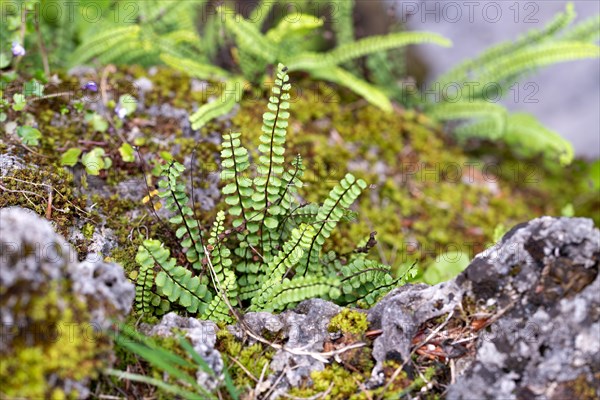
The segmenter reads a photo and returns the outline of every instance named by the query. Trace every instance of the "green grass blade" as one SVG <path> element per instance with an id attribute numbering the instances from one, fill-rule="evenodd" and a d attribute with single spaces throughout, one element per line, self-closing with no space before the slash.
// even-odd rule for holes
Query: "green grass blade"
<path id="1" fill-rule="evenodd" d="M 120 379 L 126 379 L 137 382 L 149 384 L 179 396 L 187 400 L 209 400 L 216 399 L 216 397 L 205 391 L 202 395 L 191 392 L 178 386 L 167 383 L 161 380 L 142 375 L 111 369 L 107 369 L 103 372 L 108 375 L 114 376 Z"/>

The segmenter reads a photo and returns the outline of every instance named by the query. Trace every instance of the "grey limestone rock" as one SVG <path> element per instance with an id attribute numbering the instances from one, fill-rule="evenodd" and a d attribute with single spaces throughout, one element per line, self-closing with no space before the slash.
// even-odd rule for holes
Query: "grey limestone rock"
<path id="1" fill-rule="evenodd" d="M 494 398 L 512 399 L 531 398 L 550 399 L 581 398 L 582 386 L 598 390 L 598 378 L 600 370 L 600 280 L 597 276 L 600 257 L 600 232 L 590 220 L 581 218 L 557 218 L 543 217 L 514 228 L 495 246 L 476 257 L 466 271 L 456 279 L 468 295 L 480 300 L 498 298 L 499 307 L 505 307 L 509 310 L 491 326 L 491 332 L 480 336 L 474 362 L 448 389 L 447 397 L 451 399 Z"/>
<path id="2" fill-rule="evenodd" d="M 453 280 L 433 286 L 409 285 L 393 290 L 368 312 L 371 329 L 381 329 L 382 333 L 373 343 L 373 356 L 377 362 L 368 385 L 374 387 L 383 384 L 382 363 L 386 360 L 406 361 L 414 348 L 413 338 L 425 324 L 435 318 L 462 311 L 463 299 L 472 304 L 484 304 L 497 311 L 498 317 L 487 330 L 479 331 L 473 352 L 457 358 L 462 365 L 446 393 L 448 399 L 478 399 L 491 398 L 514 399 L 536 398 L 547 399 L 578 398 L 581 394 L 576 391 L 587 385 L 597 390 L 600 365 L 600 281 L 598 274 L 600 254 L 600 232 L 589 219 L 543 217 L 516 226 L 504 236 L 501 242 L 475 257 L 465 271 Z"/>
<path id="3" fill-rule="evenodd" d="M 100 257 L 91 257 L 79 264 L 75 250 L 55 231 L 50 223 L 31 211 L 20 207 L 0 208 L 0 309 L 3 332 L 10 331 L 9 335 L 3 334 L 0 341 L 0 354 L 4 357 L 14 357 L 24 350 L 22 344 L 27 342 L 29 347 L 44 348 L 53 344 L 53 338 L 34 334 L 41 325 L 46 329 L 55 329 L 60 323 L 62 314 L 73 316 L 74 323 L 90 325 L 96 330 L 107 328 L 113 319 L 120 319 L 129 313 L 134 297 L 134 286 L 127 280 L 121 267 L 116 264 L 105 263 Z M 46 376 L 47 389 L 60 388 L 67 393 L 76 390 L 79 397 L 85 397 L 87 380 L 77 381 L 59 378 L 55 373 Z M 46 304 L 41 310 L 40 304 Z M 79 304 L 83 304 L 81 311 Z"/>
<path id="4" fill-rule="evenodd" d="M 286 349 L 292 349 L 316 352 L 322 352 L 325 342 L 329 337 L 328 327 L 330 319 L 341 311 L 340 307 L 328 301 L 320 299 L 312 299 L 300 302 L 295 309 L 286 311 L 278 315 L 271 314 L 266 312 L 249 313 L 244 316 L 244 322 L 252 332 L 261 335 L 278 333 L 280 338 L 284 340 Z M 280 349 L 273 357 L 270 367 L 273 373 L 268 378 L 268 383 L 261 389 L 272 399 L 278 398 L 292 387 L 297 386 L 305 380 L 310 380 L 310 372 L 324 369 L 324 363 L 308 355 L 296 354 Z M 238 326 L 230 326 L 230 331 L 238 337 L 243 337 L 244 333 Z"/>
<path id="5" fill-rule="evenodd" d="M 28 315 L 19 311 L 26 308 L 38 291 L 42 291 L 49 282 L 55 282 L 59 290 L 67 290 L 61 278 L 67 274 L 70 265 L 77 262 L 76 255 L 68 243 L 60 236 L 55 233 L 49 222 L 43 220 L 32 211 L 20 207 L 0 208 L 0 293 L 2 297 L 0 304 L 0 310 L 3 325 L 25 326 L 28 322 Z M 0 341 L 0 352 L 10 347 L 10 338 Z"/>
<path id="6" fill-rule="evenodd" d="M 377 386 L 383 383 L 382 365 L 385 360 L 394 359 L 401 362 L 410 356 L 411 342 L 421 325 L 429 320 L 451 312 L 463 300 L 461 291 L 454 281 L 448 281 L 435 286 L 430 286 L 422 284 L 414 285 L 407 285 L 393 290 L 372 308 L 368 311 L 368 319 L 371 329 L 380 329 L 384 332 L 373 343 L 373 356 L 377 362 L 372 374 L 371 386 Z"/>
<path id="7" fill-rule="evenodd" d="M 101 256 L 97 254 L 89 254 L 86 260 L 73 266 L 71 270 L 74 291 L 85 298 L 87 304 L 94 306 L 90 308 L 92 325 L 101 329 L 107 329 L 111 324 L 110 317 L 115 315 L 126 316 L 131 310 L 134 293 L 132 285 L 125 277 L 122 267 L 118 264 L 103 262 Z"/>

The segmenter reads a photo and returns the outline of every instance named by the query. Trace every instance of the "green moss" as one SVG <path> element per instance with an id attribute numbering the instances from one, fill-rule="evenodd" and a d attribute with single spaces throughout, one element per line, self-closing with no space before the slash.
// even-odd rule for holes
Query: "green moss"
<path id="1" fill-rule="evenodd" d="M 328 328 L 328 332 L 336 332 L 340 331 L 346 333 L 361 335 L 367 331 L 368 327 L 367 317 L 365 313 L 346 308 L 331 319 Z"/>
<path id="2" fill-rule="evenodd" d="M 592 400 L 598 398 L 598 394 L 597 389 L 594 384 L 590 383 L 586 378 L 584 374 L 582 374 L 572 381 L 560 383 L 558 391 L 559 391 L 560 395 L 566 398 L 571 398 L 585 400 Z M 596 374 L 596 379 L 597 379 L 600 374 Z"/>
<path id="3" fill-rule="evenodd" d="M 24 158 L 24 162 L 30 165 L 38 165 L 38 168 L 30 167 L 12 170 L 7 176 L 0 177 L 0 184 L 2 188 L 2 196 L 0 196 L 0 207 L 19 206 L 32 210 L 41 216 L 48 217 L 55 224 L 57 231 L 67 237 L 70 229 L 78 218 L 90 219 L 91 215 L 85 211 L 85 197 L 76 195 L 73 176 L 63 168 L 52 164 L 46 164 L 42 158 L 33 155 Z"/>
<path id="4" fill-rule="evenodd" d="M 87 223 L 83 226 L 82 231 L 82 232 L 85 238 L 90 239 L 91 239 L 94 233 L 95 228 L 94 225 L 90 224 L 91 223 Z"/>
<path id="5" fill-rule="evenodd" d="M 235 337 L 225 330 L 220 330 L 217 335 L 218 342 L 216 347 L 221 353 L 228 368 L 229 373 L 237 388 L 248 387 L 254 387 L 255 381 L 247 374 L 250 373 L 255 378 L 259 378 L 264 368 L 269 365 L 274 354 L 274 350 L 266 347 L 259 343 L 254 344 L 249 346 L 237 340 Z M 272 371 L 267 367 L 264 376 L 268 376 Z"/>
<path id="6" fill-rule="evenodd" d="M 351 372 L 339 364 L 335 363 L 325 367 L 323 371 L 313 371 L 311 374 L 311 381 L 297 388 L 293 388 L 288 392 L 292 396 L 306 398 L 314 396 L 319 396 L 318 398 L 326 400 L 356 400 L 367 399 L 367 398 L 359 385 L 367 379 L 368 375 Z"/>
<path id="7" fill-rule="evenodd" d="M 47 291 L 32 296 L 26 309 L 15 308 L 13 312 L 28 316 L 30 322 L 26 327 L 16 326 L 10 354 L 3 354 L 3 360 L 0 364 L 0 384 L 3 394 L 11 398 L 66 398 L 73 399 L 78 398 L 77 392 L 63 393 L 56 385 L 67 379 L 76 381 L 96 376 L 108 348 L 108 341 L 93 331 L 93 327 L 86 322 L 89 317 L 84 306 L 76 298 L 64 298 L 58 284 L 55 282 L 47 287 Z"/>

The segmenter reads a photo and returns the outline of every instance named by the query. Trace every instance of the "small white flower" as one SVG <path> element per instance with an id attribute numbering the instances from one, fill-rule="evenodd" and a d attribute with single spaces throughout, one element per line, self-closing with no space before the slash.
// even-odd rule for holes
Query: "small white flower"
<path id="1" fill-rule="evenodd" d="M 12 52 L 15 57 L 23 56 L 26 54 L 26 50 L 25 49 L 22 45 L 17 42 L 13 42 L 12 45 Z"/>
<path id="2" fill-rule="evenodd" d="M 119 105 L 117 105 L 114 110 L 117 115 L 120 119 L 124 119 L 127 114 L 127 110 Z"/>

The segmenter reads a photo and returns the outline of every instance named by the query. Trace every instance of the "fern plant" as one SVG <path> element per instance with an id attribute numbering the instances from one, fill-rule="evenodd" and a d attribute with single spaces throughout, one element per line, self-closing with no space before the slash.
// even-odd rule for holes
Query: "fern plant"
<path id="1" fill-rule="evenodd" d="M 371 305 L 383 294 L 403 281 L 392 277 L 390 267 L 368 259 L 362 250 L 341 257 L 332 252 L 323 255 L 324 244 L 340 221 L 348 218 L 350 207 L 366 187 L 366 182 L 348 174 L 334 187 L 322 204 L 302 204 L 299 196 L 304 168 L 301 157 L 297 155 L 287 167 L 285 161 L 285 147 L 290 107 L 289 98 L 290 83 L 285 67 L 279 63 L 267 110 L 264 115 L 255 177 L 249 174 L 250 162 L 248 150 L 241 145 L 241 133 L 224 134 L 222 142 L 222 192 L 228 216 L 220 210 L 210 231 L 205 231 L 196 220 L 182 181 L 183 165 L 176 162 L 163 165 L 159 191 L 166 208 L 172 212 L 171 222 L 176 230 L 186 260 L 174 257 L 164 245 L 155 239 L 144 240 L 138 250 L 136 260 L 140 266 L 137 282 L 136 306 L 140 312 L 149 312 L 154 308 L 161 312 L 161 301 L 207 319 L 232 321 L 231 307 L 255 311 L 280 311 L 305 299 L 319 297 L 343 304 Z M 230 221 L 231 228 L 224 227 Z"/>
<path id="2" fill-rule="evenodd" d="M 533 30 L 517 40 L 503 43 L 490 48 L 478 56 L 460 64 L 438 78 L 439 87 L 443 88 L 451 86 L 461 88 L 460 92 L 451 94 L 455 100 L 444 98 L 438 103 L 425 103 L 421 105 L 431 117 L 440 121 L 461 121 L 454 131 L 455 136 L 462 141 L 471 138 L 483 138 L 491 140 L 501 140 L 515 150 L 529 156 L 541 153 L 549 159 L 556 159 L 564 166 L 573 160 L 574 154 L 571 144 L 556 133 L 546 128 L 532 116 L 520 113 L 511 114 L 501 105 L 487 100 L 486 95 L 498 100 L 507 92 L 509 87 L 540 68 L 560 62 L 589 58 L 596 58 L 600 56 L 600 49 L 595 43 L 600 35 L 600 14 L 571 27 L 575 14 L 572 3 L 568 3 L 565 12 L 558 14 L 547 26 L 540 30 Z M 495 89 L 492 94 L 490 88 Z"/>
<path id="3" fill-rule="evenodd" d="M 349 28 L 347 18 L 343 28 L 339 28 L 342 34 L 338 46 L 328 52 L 318 52 L 307 49 L 307 36 L 323 26 L 323 20 L 312 15 L 304 14 L 295 15 L 293 19 L 284 18 L 274 27 L 265 33 L 261 33 L 261 26 L 222 8 L 221 14 L 225 20 L 225 26 L 234 38 L 240 58 L 241 65 L 252 64 L 252 69 L 263 71 L 270 64 L 281 62 L 287 65 L 290 71 L 302 71 L 317 79 L 329 81 L 348 88 L 375 105 L 386 111 L 391 111 L 392 107 L 390 101 L 383 91 L 342 67 L 349 62 L 367 55 L 419 43 L 432 43 L 442 46 L 450 46 L 450 41 L 436 34 L 425 32 L 402 32 L 379 36 L 374 36 L 355 41 Z M 343 6 L 344 14 L 348 17 L 348 6 Z"/>
<path id="4" fill-rule="evenodd" d="M 226 7 L 219 7 L 216 15 L 205 13 L 201 32 L 197 32 L 194 26 L 195 18 L 206 2 L 175 2 L 160 0 L 140 1 L 135 23 L 119 24 L 111 21 L 120 20 L 109 13 L 103 21 L 86 32 L 80 45 L 69 58 L 69 66 L 79 65 L 94 60 L 124 64 L 139 63 L 148 65 L 161 62 L 198 78 L 225 82 L 219 99 L 202 105 L 190 117 L 193 129 L 199 129 L 209 121 L 231 111 L 237 102 L 242 98 L 245 88 L 262 83 L 268 66 L 280 62 L 286 64 L 290 71 L 302 71 L 317 79 L 329 81 L 347 87 L 373 104 L 387 111 L 392 111 L 391 102 L 383 91 L 343 67 L 353 60 L 371 54 L 419 43 L 432 43 L 449 47 L 450 41 L 436 34 L 423 32 L 403 32 L 380 36 L 375 36 L 355 41 L 351 27 L 351 4 L 337 2 L 345 17 L 338 27 L 340 33 L 337 47 L 327 52 L 318 52 L 310 47 L 311 39 L 323 25 L 323 20 L 309 14 L 296 14 L 291 18 L 282 18 L 275 26 L 263 33 L 269 11 L 277 1 L 261 1 L 247 20 Z M 232 58 L 235 64 L 218 62 L 217 53 L 227 45 L 229 41 L 233 41 Z"/>

